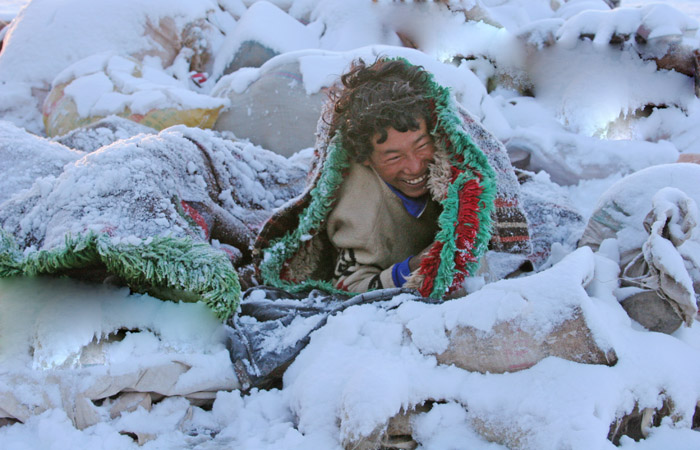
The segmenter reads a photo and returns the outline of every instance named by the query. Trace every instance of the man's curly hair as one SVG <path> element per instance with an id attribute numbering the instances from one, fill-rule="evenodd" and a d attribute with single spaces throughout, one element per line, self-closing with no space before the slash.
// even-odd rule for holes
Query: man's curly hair
<path id="1" fill-rule="evenodd" d="M 331 92 L 331 98 L 334 102 L 334 116 L 331 126 L 331 132 L 341 131 L 344 148 L 355 161 L 362 162 L 368 158 L 373 150 L 372 137 L 379 133 L 378 143 L 383 143 L 387 138 L 387 128 L 393 128 L 400 132 L 413 131 L 419 129 L 419 119 L 424 119 L 429 131 L 432 127 L 431 101 L 426 97 L 430 76 L 421 66 L 415 66 L 399 59 L 378 58 L 373 64 L 367 66 L 362 59 L 354 61 L 349 71 L 341 76 L 342 87 Z"/>

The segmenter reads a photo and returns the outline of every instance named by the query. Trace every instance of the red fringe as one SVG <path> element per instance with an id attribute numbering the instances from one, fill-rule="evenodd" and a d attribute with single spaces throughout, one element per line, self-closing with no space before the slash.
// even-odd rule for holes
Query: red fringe
<path id="1" fill-rule="evenodd" d="M 420 274 L 425 276 L 424 280 L 419 290 L 419 291 L 423 297 L 428 297 L 432 292 L 434 283 L 440 263 L 440 253 L 444 245 L 442 242 L 436 241 L 433 245 L 429 252 L 422 261 L 419 271 Z"/>
<path id="2" fill-rule="evenodd" d="M 480 225 L 478 214 L 479 210 L 479 200 L 483 191 L 478 180 L 473 179 L 466 182 L 458 195 L 459 202 L 457 222 L 455 226 L 455 240 L 456 251 L 454 256 L 455 272 L 449 291 L 453 291 L 460 287 L 468 273 L 466 267 L 468 263 L 477 261 L 472 252 Z M 441 260 L 440 254 L 444 246 L 443 242 L 436 242 L 422 262 L 419 273 L 425 277 L 419 290 L 422 295 L 427 297 L 432 294 L 435 280 Z M 453 183 L 463 171 L 453 167 L 451 174 Z"/>
<path id="3" fill-rule="evenodd" d="M 473 179 L 467 182 L 459 194 L 459 198 L 458 223 L 455 230 L 457 250 L 455 256 L 455 268 L 456 272 L 450 290 L 459 288 L 468 274 L 466 267 L 468 263 L 477 261 L 473 254 L 473 250 L 475 242 L 480 226 L 478 214 L 479 210 L 479 202 L 483 189 L 477 180 Z"/>

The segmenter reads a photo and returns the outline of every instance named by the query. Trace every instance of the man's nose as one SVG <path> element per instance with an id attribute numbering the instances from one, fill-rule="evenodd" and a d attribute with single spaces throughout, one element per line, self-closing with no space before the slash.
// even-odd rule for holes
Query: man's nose
<path id="1" fill-rule="evenodd" d="M 407 159 L 407 163 L 406 168 L 409 173 L 413 174 L 417 174 L 421 172 L 423 167 L 423 160 L 419 156 L 409 152 L 409 156 Z"/>

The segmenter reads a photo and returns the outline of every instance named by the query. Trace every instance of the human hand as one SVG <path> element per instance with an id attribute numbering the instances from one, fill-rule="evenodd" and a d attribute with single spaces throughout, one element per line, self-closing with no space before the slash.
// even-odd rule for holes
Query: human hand
<path id="1" fill-rule="evenodd" d="M 421 263 L 423 259 L 429 252 L 433 245 L 432 243 L 429 245 L 416 255 L 410 258 L 408 263 L 410 271 L 412 272 L 419 268 Z"/>

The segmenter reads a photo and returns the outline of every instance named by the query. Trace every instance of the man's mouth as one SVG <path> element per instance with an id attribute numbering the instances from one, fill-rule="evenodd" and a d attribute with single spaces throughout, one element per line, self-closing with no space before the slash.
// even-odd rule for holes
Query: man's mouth
<path id="1" fill-rule="evenodd" d="M 422 183 L 426 181 L 428 177 L 427 173 L 419 177 L 409 180 L 401 180 L 407 184 L 412 185 L 417 185 Z"/>

